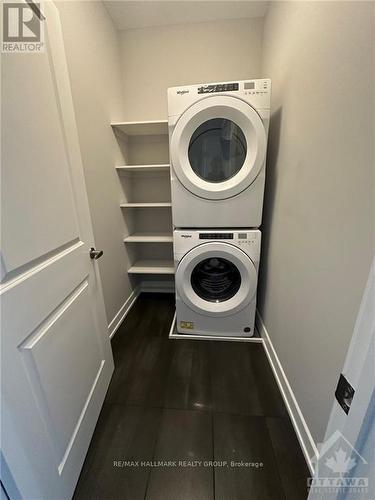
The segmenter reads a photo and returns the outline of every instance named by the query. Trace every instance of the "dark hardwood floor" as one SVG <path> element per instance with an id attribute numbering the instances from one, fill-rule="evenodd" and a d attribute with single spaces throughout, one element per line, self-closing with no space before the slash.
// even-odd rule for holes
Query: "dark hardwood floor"
<path id="1" fill-rule="evenodd" d="M 115 370 L 75 493 L 74 500 L 214 500 L 263 500 L 272 499 L 303 500 L 307 498 L 306 480 L 309 474 L 295 434 L 261 344 L 253 343 L 182 340 L 168 340 L 168 334 L 174 312 L 174 296 L 167 294 L 141 294 L 112 341 L 115 363 Z"/>

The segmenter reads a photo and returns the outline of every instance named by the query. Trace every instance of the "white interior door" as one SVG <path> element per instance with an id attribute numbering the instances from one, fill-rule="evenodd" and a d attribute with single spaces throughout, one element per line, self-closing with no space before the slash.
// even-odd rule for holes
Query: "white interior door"
<path id="1" fill-rule="evenodd" d="M 89 256 L 93 238 L 70 87 L 58 14 L 53 2 L 46 2 L 43 7 L 46 51 L 38 54 L 3 54 L 2 165 L 1 330 L 2 400 L 2 452 L 8 472 L 2 480 L 11 497 L 30 499 L 64 499 L 72 496 L 113 370 L 113 362 L 97 265 Z"/>
<path id="2" fill-rule="evenodd" d="M 375 391 L 374 386 L 375 376 L 375 259 L 374 257 L 353 334 L 342 370 L 342 374 L 349 383 L 354 391 L 350 396 L 350 401 L 344 400 L 349 406 L 345 411 L 335 398 L 326 431 L 324 441 L 319 448 L 319 456 L 315 466 L 315 474 L 308 500 L 353 500 L 364 499 L 373 500 L 375 496 Z"/>

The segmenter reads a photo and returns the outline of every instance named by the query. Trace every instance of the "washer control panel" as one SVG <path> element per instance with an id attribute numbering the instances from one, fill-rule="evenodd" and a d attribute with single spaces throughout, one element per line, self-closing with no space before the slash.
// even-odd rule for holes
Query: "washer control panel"
<path id="1" fill-rule="evenodd" d="M 234 234 L 232 233 L 225 233 L 219 232 L 221 233 L 199 233 L 199 239 L 211 240 L 222 239 L 226 240 L 229 239 L 234 239 Z"/>
<path id="2" fill-rule="evenodd" d="M 230 244 L 242 249 L 245 252 L 252 255 L 258 255 L 260 251 L 261 235 L 260 230 L 249 229 L 221 230 L 219 229 L 215 231 L 202 229 L 200 230 L 183 230 L 179 229 L 173 231 L 174 249 L 175 256 L 177 255 L 181 256 L 185 254 L 194 247 L 201 245 L 205 245 L 210 242 L 215 243 L 225 243 Z"/>
<path id="3" fill-rule="evenodd" d="M 233 230 L 223 229 L 214 230 L 206 229 L 197 230 L 189 229 L 175 229 L 173 232 L 173 250 L 175 262 L 179 262 L 188 252 L 194 248 L 202 246 L 227 244 L 239 248 L 253 259 L 258 259 L 260 254 L 261 234 L 258 229 L 242 229 L 238 228 Z"/>
<path id="4" fill-rule="evenodd" d="M 258 237 L 257 232 L 253 231 L 252 232 L 246 233 L 237 233 L 237 235 L 238 245 L 241 246 L 249 244 L 253 244 L 256 243 L 257 237 Z"/>

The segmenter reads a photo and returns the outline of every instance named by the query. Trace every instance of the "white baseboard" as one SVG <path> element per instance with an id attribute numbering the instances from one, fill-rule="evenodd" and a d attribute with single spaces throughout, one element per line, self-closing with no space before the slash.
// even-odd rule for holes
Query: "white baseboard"
<path id="1" fill-rule="evenodd" d="M 312 475 L 314 472 L 314 466 L 311 459 L 318 456 L 318 450 L 303 415 L 301 410 L 278 357 L 266 328 L 258 310 L 255 318 L 258 331 L 263 339 L 263 345 L 283 398 L 298 439 L 307 464 Z"/>
<path id="2" fill-rule="evenodd" d="M 112 338 L 135 302 L 137 298 L 141 291 L 140 287 L 136 287 L 132 292 L 111 321 L 108 326 L 109 336 L 111 340 Z"/>

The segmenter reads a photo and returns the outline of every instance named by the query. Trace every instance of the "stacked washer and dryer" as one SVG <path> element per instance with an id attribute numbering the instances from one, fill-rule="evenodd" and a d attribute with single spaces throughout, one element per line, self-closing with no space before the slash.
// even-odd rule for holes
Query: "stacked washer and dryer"
<path id="1" fill-rule="evenodd" d="M 214 337 L 252 337 L 254 332 L 256 297 L 261 241 L 259 227 L 261 223 L 265 178 L 265 167 L 270 110 L 271 81 L 267 79 L 193 85 L 168 89 L 168 117 L 171 170 L 171 184 L 176 296 L 176 325 L 178 334 Z"/>

